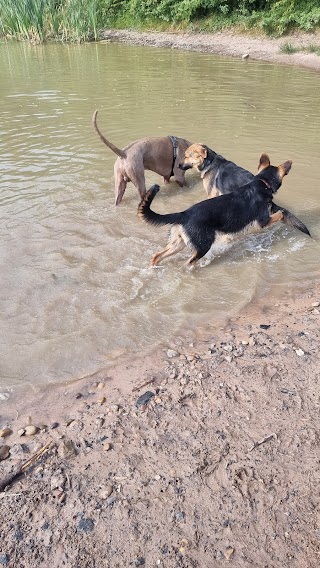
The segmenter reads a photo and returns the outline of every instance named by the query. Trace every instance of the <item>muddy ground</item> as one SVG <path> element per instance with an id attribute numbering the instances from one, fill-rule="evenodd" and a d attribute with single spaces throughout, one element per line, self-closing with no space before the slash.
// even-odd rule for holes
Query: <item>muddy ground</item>
<path id="1" fill-rule="evenodd" d="M 320 283 L 305 282 L 304 287 L 295 297 L 291 291 L 281 298 L 266 297 L 257 301 L 222 327 L 211 321 L 198 330 L 188 330 L 155 353 L 142 354 L 108 371 L 102 370 L 94 376 L 10 399 L 0 404 L 0 484 L 47 444 L 51 444 L 47 451 L 17 479 L 0 492 L 0 565 L 12 568 L 120 568 L 137 566 L 175 568 L 213 568 L 229 565 L 239 568 L 317 568 L 320 562 L 320 436 L 320 399 L 318 383 L 320 376 Z"/>

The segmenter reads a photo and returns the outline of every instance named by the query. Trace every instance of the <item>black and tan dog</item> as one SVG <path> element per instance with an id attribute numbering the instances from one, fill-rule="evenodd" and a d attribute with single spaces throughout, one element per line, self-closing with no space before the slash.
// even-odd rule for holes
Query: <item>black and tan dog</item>
<path id="1" fill-rule="evenodd" d="M 206 254 L 214 242 L 227 237 L 229 241 L 243 234 L 260 230 L 282 219 L 283 213 L 272 201 L 273 195 L 281 186 L 283 177 L 291 170 L 292 161 L 287 161 L 277 167 L 270 165 L 270 160 L 266 154 L 262 154 L 260 158 L 258 173 L 251 181 L 236 191 L 197 203 L 184 211 L 162 215 L 151 210 L 150 205 L 160 188 L 157 184 L 151 188 L 139 205 L 138 214 L 143 221 L 155 225 L 173 225 L 167 246 L 151 258 L 151 266 L 156 266 L 160 261 L 181 251 L 186 245 L 190 247 L 193 253 L 187 264 L 192 265 Z"/>
<path id="2" fill-rule="evenodd" d="M 186 149 L 184 158 L 178 166 L 184 171 L 194 167 L 200 172 L 205 190 L 209 198 L 229 193 L 237 190 L 254 179 L 254 174 L 230 161 L 221 156 L 205 145 L 201 144 L 193 144 Z M 273 203 L 273 211 L 283 210 L 283 222 L 290 226 L 294 227 L 306 234 L 310 236 L 308 228 L 294 215 L 289 211 Z"/>
<path id="3" fill-rule="evenodd" d="M 164 183 L 168 183 L 172 175 L 179 186 L 185 185 L 185 174 L 182 168 L 179 168 L 179 164 L 183 158 L 186 149 L 192 143 L 182 138 L 173 136 L 157 137 L 146 137 L 132 142 L 122 149 L 118 148 L 103 135 L 100 131 L 97 124 L 97 118 L 98 110 L 93 113 L 93 126 L 96 132 L 105 145 L 113 151 L 118 157 L 115 162 L 114 166 L 115 188 L 115 204 L 119 205 L 122 199 L 128 182 L 132 182 L 139 192 L 141 198 L 146 194 L 145 175 L 145 170 L 151 170 L 163 176 Z"/>

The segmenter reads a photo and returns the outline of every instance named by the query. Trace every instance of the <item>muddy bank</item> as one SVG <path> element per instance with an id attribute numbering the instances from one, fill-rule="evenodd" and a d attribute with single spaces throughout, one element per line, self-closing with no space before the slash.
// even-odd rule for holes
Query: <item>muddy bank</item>
<path id="1" fill-rule="evenodd" d="M 199 333 L 186 333 L 149 358 L 122 365 L 106 373 L 35 395 L 27 404 L 21 401 L 0 425 L 9 429 L 0 443 L 7 456 L 1 463 L 1 480 L 48 442 L 52 441 L 52 448 L 17 481 L 0 494 L 0 564 L 14 568 L 54 566 L 75 568 L 148 566 L 214 568 L 222 565 L 315 568 L 319 565 L 319 429 L 320 286 L 313 285 L 296 297 L 284 298 L 274 305 L 271 298 L 262 300 L 221 328 L 212 323 Z"/>
<path id="2" fill-rule="evenodd" d="M 302 53 L 284 54 L 280 52 L 281 45 L 288 42 L 297 47 L 305 47 L 311 44 L 320 46 L 320 33 L 296 33 L 286 37 L 272 39 L 247 35 L 240 35 L 226 31 L 213 34 L 170 33 L 154 32 L 146 33 L 127 30 L 105 30 L 101 36 L 104 41 L 119 41 L 131 44 L 135 44 L 203 52 L 240 58 L 245 55 L 250 59 L 308 67 L 315 70 L 320 71 L 320 57 L 313 53 Z"/>

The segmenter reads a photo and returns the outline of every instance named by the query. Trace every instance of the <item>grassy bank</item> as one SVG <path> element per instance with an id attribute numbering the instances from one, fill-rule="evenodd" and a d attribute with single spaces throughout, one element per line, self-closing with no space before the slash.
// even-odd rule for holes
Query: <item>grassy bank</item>
<path id="1" fill-rule="evenodd" d="M 312 31 L 320 26 L 320 9 L 319 0 L 242 0 L 0 0 L 0 31 L 2 36 L 39 42 L 49 39 L 64 41 L 86 41 L 98 38 L 98 29 L 111 28 L 145 30 L 211 32 L 228 28 L 235 28 L 239 31 L 255 30 L 261 31 L 270 36 L 281 36 L 293 29 Z"/>

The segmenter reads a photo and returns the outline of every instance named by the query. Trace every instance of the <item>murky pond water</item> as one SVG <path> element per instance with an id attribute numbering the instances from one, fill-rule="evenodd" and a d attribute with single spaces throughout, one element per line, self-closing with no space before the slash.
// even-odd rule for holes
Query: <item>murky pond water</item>
<path id="1" fill-rule="evenodd" d="M 69 380 L 94 372 L 131 351 L 143 350 L 171 338 L 183 327 L 196 325 L 204 316 L 216 321 L 236 312 L 256 295 L 271 290 L 293 289 L 319 279 L 319 152 L 320 146 L 319 75 L 302 69 L 218 57 L 212 55 L 106 43 L 79 46 L 0 44 L 0 117 L 1 179 L 0 212 L 1 303 L 0 386 L 3 392 L 20 385 L 38 385 Z M 120 207 L 114 208 L 113 153 L 104 146 L 93 131 L 91 117 L 95 109 L 99 109 L 99 126 L 107 137 L 120 147 L 142 136 L 173 134 L 206 144 L 226 157 L 255 172 L 260 152 L 267 151 L 275 164 L 292 158 L 293 167 L 275 201 L 289 208 L 307 224 L 315 241 L 282 224 L 257 236 L 248 237 L 205 266 L 190 272 L 182 265 L 187 252 L 153 270 L 148 269 L 150 255 L 165 244 L 167 231 L 144 225 L 137 217 L 138 193 L 130 183 Z M 195 173 L 187 172 L 188 188 L 182 190 L 173 182 L 163 188 L 153 204 L 159 212 L 180 210 L 205 197 L 201 181 Z M 162 180 L 155 173 L 147 172 L 148 185 Z"/>

